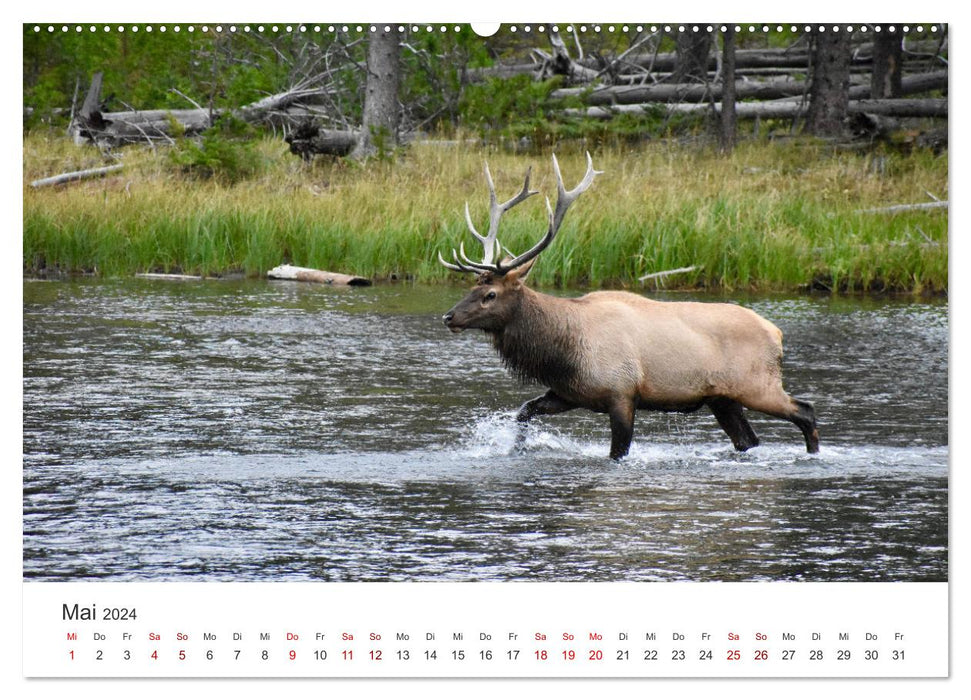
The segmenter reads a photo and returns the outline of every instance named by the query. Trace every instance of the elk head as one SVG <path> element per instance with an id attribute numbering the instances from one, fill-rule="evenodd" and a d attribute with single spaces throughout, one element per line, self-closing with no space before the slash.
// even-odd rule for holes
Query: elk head
<path id="1" fill-rule="evenodd" d="M 529 189 L 531 169 L 527 169 L 522 190 L 508 201 L 499 204 L 488 165 L 484 166 L 490 197 L 489 232 L 484 236 L 477 231 L 472 222 L 467 202 L 465 209 L 466 222 L 473 235 L 483 245 L 483 259 L 479 262 L 470 261 L 461 243 L 458 251 L 452 250 L 453 262 L 448 262 L 439 254 L 439 262 L 449 269 L 478 275 L 476 283 L 468 295 L 443 316 L 444 324 L 455 333 L 468 328 L 477 328 L 490 332 L 500 331 L 517 312 L 522 296 L 523 282 L 539 254 L 548 247 L 556 236 L 568 208 L 592 183 L 595 176 L 602 173 L 593 169 L 591 156 L 588 152 L 586 174 L 573 190 L 566 191 L 556 157 L 552 156 L 553 169 L 557 180 L 557 200 L 555 210 L 547 197 L 548 228 L 543 237 L 527 251 L 516 257 L 499 243 L 497 237 L 500 220 L 504 213 L 537 192 Z M 509 254 L 498 262 L 493 262 L 504 250 Z"/>

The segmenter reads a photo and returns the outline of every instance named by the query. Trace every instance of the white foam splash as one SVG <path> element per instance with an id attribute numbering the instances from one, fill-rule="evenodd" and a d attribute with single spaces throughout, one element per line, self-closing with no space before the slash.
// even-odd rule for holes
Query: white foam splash
<path id="1" fill-rule="evenodd" d="M 767 471 L 784 470 L 789 475 L 826 472 L 837 474 L 862 473 L 877 475 L 902 471 L 927 470 L 946 473 L 949 453 L 947 446 L 911 446 L 823 444 L 818 454 L 808 454 L 801 442 L 767 442 L 744 453 L 736 452 L 727 441 L 694 441 L 686 434 L 682 440 L 651 440 L 649 436 L 634 439 L 629 453 L 622 463 L 638 469 L 688 468 L 743 470 L 750 468 Z M 607 460 L 610 435 L 592 435 L 588 438 L 562 432 L 547 425 L 532 424 L 527 427 L 522 451 L 517 450 L 517 439 L 520 428 L 511 412 L 496 412 L 477 419 L 468 426 L 469 436 L 454 455 L 460 459 L 507 458 L 532 459 L 554 457 L 565 459 Z"/>

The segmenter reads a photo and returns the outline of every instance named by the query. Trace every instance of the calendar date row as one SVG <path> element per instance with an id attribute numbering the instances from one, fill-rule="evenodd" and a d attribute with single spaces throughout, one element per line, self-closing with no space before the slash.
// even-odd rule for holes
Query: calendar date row
<path id="1" fill-rule="evenodd" d="M 134 661 L 139 659 L 157 662 L 169 660 L 181 662 L 192 661 L 266 662 L 281 659 L 292 662 L 299 660 L 349 662 L 362 661 L 379 663 L 389 661 L 405 663 L 411 661 L 434 662 L 443 660 L 457 662 L 471 661 L 487 662 L 501 659 L 511 662 L 527 660 L 535 662 L 602 662 L 610 660 L 622 662 L 634 661 L 655 662 L 666 660 L 673 662 L 711 662 L 719 659 L 727 663 L 807 660 L 811 662 L 860 660 L 871 662 L 882 660 L 906 661 L 906 648 L 883 649 L 879 648 L 739 649 L 686 648 L 610 649 L 504 649 L 352 649 L 237 649 L 148 649 L 140 651 L 127 648 L 116 650 L 97 649 L 87 651 L 87 658 L 96 661 Z M 67 652 L 72 661 L 85 660 L 85 653 L 73 648 Z"/>

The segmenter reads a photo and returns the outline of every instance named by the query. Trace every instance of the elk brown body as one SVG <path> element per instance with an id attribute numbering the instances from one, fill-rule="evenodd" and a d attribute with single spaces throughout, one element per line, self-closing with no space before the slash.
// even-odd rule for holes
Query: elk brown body
<path id="1" fill-rule="evenodd" d="M 553 240 L 568 206 L 591 184 L 596 174 L 588 153 L 587 175 L 573 191 L 566 192 L 554 157 L 559 194 L 555 213 L 549 208 L 550 227 L 542 240 L 525 254 L 493 264 L 499 219 L 504 211 L 530 195 L 528 171 L 522 192 L 504 205 L 498 205 L 487 167 L 492 207 L 490 234 L 482 237 L 468 224 L 487 250 L 483 262 L 477 263 L 453 251 L 454 264 L 442 261 L 447 267 L 479 274 L 472 290 L 442 318 L 453 333 L 471 328 L 485 330 L 506 366 L 523 380 L 541 382 L 549 391 L 523 404 L 516 418 L 523 426 L 536 415 L 551 415 L 581 407 L 609 415 L 612 436 L 610 456 L 616 460 L 628 453 L 632 435 L 636 409 L 691 412 L 707 405 L 737 450 L 744 451 L 760 443 L 744 414 L 743 407 L 792 421 L 802 431 L 808 452 L 818 452 L 818 435 L 813 405 L 788 395 L 782 387 L 782 332 L 753 311 L 735 304 L 655 301 L 629 292 L 601 291 L 570 299 L 546 295 L 526 287 L 525 279 L 538 254 Z"/>

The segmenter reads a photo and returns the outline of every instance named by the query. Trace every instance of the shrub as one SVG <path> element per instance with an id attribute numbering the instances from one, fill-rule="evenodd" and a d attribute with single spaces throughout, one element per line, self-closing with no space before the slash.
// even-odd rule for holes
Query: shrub
<path id="1" fill-rule="evenodd" d="M 169 156 L 172 163 L 182 174 L 201 179 L 212 179 L 228 184 L 233 184 L 252 177 L 259 173 L 262 167 L 262 160 L 252 140 L 248 139 L 246 134 L 239 135 L 240 125 L 225 121 L 207 130 L 200 138 L 183 138 L 171 151 Z"/>

